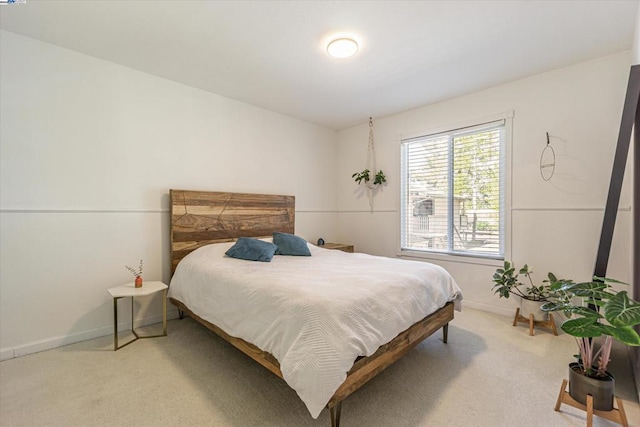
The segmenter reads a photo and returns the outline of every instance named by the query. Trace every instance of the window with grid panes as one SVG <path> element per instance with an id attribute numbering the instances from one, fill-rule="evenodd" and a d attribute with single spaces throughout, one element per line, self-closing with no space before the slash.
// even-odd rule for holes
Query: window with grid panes
<path id="1" fill-rule="evenodd" d="M 504 254 L 504 183 L 505 119 L 485 124 L 402 140 L 401 149 L 401 250 L 445 253 L 494 258 L 502 258 Z"/>

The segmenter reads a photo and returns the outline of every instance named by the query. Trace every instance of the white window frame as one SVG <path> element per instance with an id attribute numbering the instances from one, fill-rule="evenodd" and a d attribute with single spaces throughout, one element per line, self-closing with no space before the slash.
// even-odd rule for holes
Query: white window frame
<path id="1" fill-rule="evenodd" d="M 501 237 L 503 244 L 503 255 L 484 255 L 473 253 L 466 253 L 404 249 L 401 248 L 403 216 L 404 209 L 402 205 L 403 201 L 404 181 L 405 177 L 402 176 L 402 167 L 400 163 L 400 187 L 398 203 L 400 207 L 399 212 L 397 230 L 397 256 L 402 257 L 422 259 L 428 259 L 436 261 L 447 261 L 494 266 L 501 266 L 504 259 L 511 259 L 511 237 L 512 233 L 511 218 L 511 194 L 512 190 L 511 182 L 512 146 L 513 123 L 514 111 L 508 111 L 503 113 L 470 120 L 414 133 L 398 135 L 398 149 L 402 152 L 402 141 L 460 130 L 502 120 L 504 121 L 504 161 L 502 175 L 504 196 L 502 201 L 503 229 Z M 402 163 L 402 153 L 399 157 Z"/>

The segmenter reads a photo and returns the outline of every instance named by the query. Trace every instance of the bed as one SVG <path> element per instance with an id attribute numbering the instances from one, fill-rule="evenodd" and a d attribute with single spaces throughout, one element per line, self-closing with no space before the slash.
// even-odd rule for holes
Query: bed
<path id="1" fill-rule="evenodd" d="M 462 294 L 452 278 L 442 268 L 426 263 L 335 251 L 309 245 L 310 257 L 275 256 L 270 263 L 239 260 L 224 255 L 241 236 L 269 241 L 274 231 L 294 235 L 295 200 L 294 196 L 171 190 L 171 217 L 172 279 L 169 292 L 170 301 L 182 311 L 220 336 L 289 384 L 298 394 L 315 419 L 324 407 L 329 408 L 332 426 L 339 426 L 342 401 L 352 393 L 438 329 L 443 328 L 443 342 L 447 341 L 448 322 L 453 319 L 454 307 L 459 310 Z"/>

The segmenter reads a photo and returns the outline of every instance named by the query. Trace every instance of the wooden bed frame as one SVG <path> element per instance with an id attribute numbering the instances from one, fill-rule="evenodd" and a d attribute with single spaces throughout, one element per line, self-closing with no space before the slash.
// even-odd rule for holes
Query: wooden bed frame
<path id="1" fill-rule="evenodd" d="M 293 196 L 177 190 L 171 189 L 170 193 L 171 205 L 171 226 L 172 274 L 182 258 L 192 251 L 207 244 L 232 241 L 240 237 L 271 237 L 274 230 L 294 234 L 295 200 Z M 345 381 L 336 391 L 326 406 L 330 411 L 332 427 L 338 427 L 340 422 L 341 404 L 344 399 L 397 360 L 422 341 L 439 329 L 443 328 L 443 342 L 447 343 L 448 324 L 453 318 L 453 303 L 449 302 L 445 306 L 408 328 L 387 344 L 383 345 L 371 356 L 358 358 L 349 372 Z M 282 377 L 279 363 L 273 355 L 242 339 L 230 336 L 217 326 L 199 317 L 180 301 L 170 297 L 170 301 L 182 311 L 230 343 L 276 375 Z"/>

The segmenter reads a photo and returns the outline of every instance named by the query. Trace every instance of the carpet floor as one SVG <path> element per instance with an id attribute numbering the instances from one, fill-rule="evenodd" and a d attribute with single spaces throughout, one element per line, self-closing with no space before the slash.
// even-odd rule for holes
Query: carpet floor
<path id="1" fill-rule="evenodd" d="M 295 392 L 281 380 L 193 320 L 186 319 L 169 321 L 167 337 L 140 340 L 115 352 L 111 335 L 40 353 L 0 362 L 0 426 L 204 426 L 237 427 L 260 426 L 330 426 L 328 410 L 324 410 L 318 419 L 313 420 Z M 576 347 L 571 336 L 562 334 L 556 337 L 544 328 L 537 328 L 532 338 L 524 324 L 513 328 L 510 318 L 465 307 L 450 324 L 448 344 L 443 344 L 441 331 L 430 337 L 343 402 L 341 427 L 388 426 L 586 426 L 586 413 L 562 404 L 560 413 L 553 410 L 563 380 Z M 620 346 L 615 349 L 611 370 L 616 377 L 616 394 L 622 398 L 630 426 L 640 426 L 640 412 L 626 348 Z M 594 426 L 616 426 L 610 421 L 594 416 Z M 151 325 L 146 332 L 154 333 L 160 325 Z"/>

